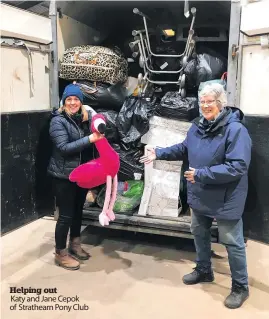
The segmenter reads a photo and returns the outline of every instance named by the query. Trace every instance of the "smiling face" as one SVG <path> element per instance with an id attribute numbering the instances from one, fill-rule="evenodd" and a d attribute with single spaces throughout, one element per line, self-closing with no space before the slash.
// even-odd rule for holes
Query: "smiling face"
<path id="1" fill-rule="evenodd" d="M 77 113 L 80 110 L 81 106 L 81 102 L 78 97 L 74 96 L 70 96 L 66 98 L 65 103 L 65 107 L 68 113 L 73 114 Z"/>
<path id="2" fill-rule="evenodd" d="M 220 112 L 220 110 L 218 106 L 218 102 L 216 100 L 214 95 L 211 95 L 207 94 L 209 95 L 204 95 L 200 97 L 200 102 L 202 113 L 205 119 L 209 121 L 211 121 L 215 119 L 218 115 Z"/>

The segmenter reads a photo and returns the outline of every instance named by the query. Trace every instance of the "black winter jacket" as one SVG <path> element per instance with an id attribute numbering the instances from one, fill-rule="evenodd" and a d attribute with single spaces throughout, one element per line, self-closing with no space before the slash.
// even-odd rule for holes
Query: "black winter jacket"
<path id="1" fill-rule="evenodd" d="M 91 115 L 89 111 L 89 121 L 84 122 L 78 121 L 72 118 L 64 112 L 60 113 L 57 110 L 52 112 L 52 118 L 50 124 L 49 134 L 52 141 L 52 153 L 48 168 L 48 174 L 58 178 L 69 179 L 69 176 L 72 171 L 81 164 L 94 158 L 94 151 L 93 144 L 90 143 L 89 136 L 91 133 L 89 126 L 91 119 Z"/>

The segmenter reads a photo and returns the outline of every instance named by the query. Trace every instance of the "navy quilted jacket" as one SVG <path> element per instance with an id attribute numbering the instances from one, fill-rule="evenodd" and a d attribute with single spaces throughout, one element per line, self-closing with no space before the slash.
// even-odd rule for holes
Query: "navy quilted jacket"
<path id="1" fill-rule="evenodd" d="M 195 169 L 194 184 L 187 182 L 188 203 L 195 212 L 206 216 L 229 220 L 240 219 L 243 213 L 248 190 L 248 171 L 251 159 L 251 140 L 247 130 L 241 122 L 243 118 L 243 114 L 239 109 L 227 107 L 212 125 L 201 119 L 196 119 L 189 130 L 186 138 L 184 142 L 170 147 L 156 149 L 157 159 L 170 161 L 183 160 L 185 155 L 188 158 L 189 166 Z"/>
<path id="2" fill-rule="evenodd" d="M 81 164 L 92 159 L 94 156 L 93 151 L 94 153 L 93 145 L 89 141 L 90 130 L 89 127 L 89 122 L 92 119 L 89 112 L 89 121 L 83 123 L 73 119 L 64 112 L 60 114 L 57 110 L 52 112 L 52 118 L 50 124 L 49 134 L 53 145 L 52 152 L 48 168 L 48 173 L 53 176 L 59 178 L 68 179 L 71 172 Z"/>

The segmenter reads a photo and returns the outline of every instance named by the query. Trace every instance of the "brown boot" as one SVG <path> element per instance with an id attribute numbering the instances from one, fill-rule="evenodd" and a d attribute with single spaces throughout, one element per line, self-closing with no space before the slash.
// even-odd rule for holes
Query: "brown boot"
<path id="1" fill-rule="evenodd" d="M 57 250 L 56 248 L 55 255 L 55 261 L 56 265 L 57 265 L 69 270 L 76 270 L 80 268 L 80 264 L 78 261 L 68 254 L 66 249 L 61 250 Z"/>
<path id="2" fill-rule="evenodd" d="M 71 255 L 76 258 L 80 260 L 87 260 L 91 257 L 89 253 L 82 249 L 81 244 L 80 237 L 78 237 L 70 239 L 69 245 L 69 249 L 68 250 L 70 254 Z"/>

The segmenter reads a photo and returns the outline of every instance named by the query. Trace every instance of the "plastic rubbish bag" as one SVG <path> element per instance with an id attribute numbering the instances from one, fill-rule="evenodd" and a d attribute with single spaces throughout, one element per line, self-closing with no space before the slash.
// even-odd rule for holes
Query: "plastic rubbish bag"
<path id="1" fill-rule="evenodd" d="M 140 163 L 139 161 L 140 157 L 144 154 L 144 145 L 141 144 L 141 147 L 138 148 L 138 147 L 130 149 L 131 150 L 122 149 L 119 144 L 112 143 L 111 145 L 115 151 L 119 154 L 120 158 L 120 167 L 118 175 L 118 179 L 121 181 L 130 180 L 134 179 L 138 173 L 143 180 L 144 168 L 144 164 Z"/>
<path id="2" fill-rule="evenodd" d="M 127 183 L 127 190 L 125 191 L 120 190 L 120 194 L 118 191 L 117 195 L 113 210 L 116 213 L 132 213 L 139 205 L 141 201 L 144 189 L 144 181 L 129 180 L 124 183 Z M 106 187 L 104 187 L 100 192 L 98 195 L 97 199 L 97 203 L 99 207 L 103 207 L 105 198 Z"/>
<path id="3" fill-rule="evenodd" d="M 143 178 L 144 172 L 144 165 L 138 161 L 143 154 L 143 150 L 138 148 L 132 148 L 134 149 L 126 150 L 121 149 L 118 151 L 120 158 L 120 167 L 118 176 L 120 181 L 122 181 L 130 179 L 134 179 L 135 173 L 138 173 L 142 175 Z"/>
<path id="4" fill-rule="evenodd" d="M 157 115 L 169 118 L 176 119 L 184 121 L 191 121 L 199 115 L 199 110 L 198 99 L 195 97 L 190 97 L 182 98 L 179 92 L 167 92 L 164 96 L 159 104 L 156 109 L 156 113 Z"/>
<path id="5" fill-rule="evenodd" d="M 110 143 L 118 143 L 120 139 L 119 136 L 116 124 L 116 120 L 118 116 L 118 114 L 116 111 L 110 110 L 105 110 L 99 109 L 95 111 L 98 113 L 100 113 L 105 116 L 106 120 L 106 129 L 105 136 L 109 142 Z"/>
<path id="6" fill-rule="evenodd" d="M 186 74 L 188 86 L 199 87 L 200 83 L 220 78 L 225 71 L 225 67 L 224 63 L 220 58 L 216 57 L 210 55 L 205 53 L 206 54 L 198 54 L 196 58 L 192 59 L 187 65 L 184 70 L 185 75 Z"/>
<path id="7" fill-rule="evenodd" d="M 114 110 L 119 112 L 128 94 L 127 88 L 120 83 L 113 85 L 108 84 L 104 83 L 98 83 L 96 84 L 92 82 L 88 81 L 77 81 L 77 84 L 80 88 L 83 93 L 84 99 L 84 104 L 89 105 L 95 109 L 98 108 L 104 108 L 108 110 Z"/>
<path id="8" fill-rule="evenodd" d="M 117 118 L 117 126 L 119 134 L 121 141 L 121 143 L 127 145 L 132 144 L 132 148 L 139 142 L 141 138 L 149 129 L 149 118 L 154 114 L 156 98 L 154 96 L 152 99 L 141 97 L 128 97 L 125 101 L 121 109 Z"/>

